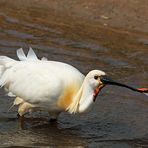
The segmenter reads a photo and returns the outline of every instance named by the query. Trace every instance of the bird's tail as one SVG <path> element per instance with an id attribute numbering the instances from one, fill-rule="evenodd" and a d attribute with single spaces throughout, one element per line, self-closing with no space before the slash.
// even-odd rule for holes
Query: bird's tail
<path id="1" fill-rule="evenodd" d="M 4 66 L 0 65 L 0 78 L 4 70 Z"/>
<path id="2" fill-rule="evenodd" d="M 16 64 L 16 60 L 10 58 L 6 56 L 0 56 L 0 71 L 3 71 L 3 68 L 7 68 L 11 67 L 15 62 Z"/>
<path id="3" fill-rule="evenodd" d="M 12 66 L 17 62 L 19 62 L 6 56 L 0 56 L 0 86 L 3 86 L 4 82 L 3 81 L 4 77 L 2 77 L 5 71 Z M 18 57 L 20 61 L 34 61 L 39 60 L 32 48 L 30 46 L 27 56 L 25 54 L 22 48 L 18 49 L 17 52 L 17 57 Z M 44 57 L 40 60 L 45 61 L 49 60 L 48 59 Z"/>
<path id="4" fill-rule="evenodd" d="M 3 77 L 4 72 L 9 68 L 14 65 L 17 61 L 6 56 L 0 56 L 0 85 L 1 87 L 3 83 L 2 82 L 4 78 Z"/>

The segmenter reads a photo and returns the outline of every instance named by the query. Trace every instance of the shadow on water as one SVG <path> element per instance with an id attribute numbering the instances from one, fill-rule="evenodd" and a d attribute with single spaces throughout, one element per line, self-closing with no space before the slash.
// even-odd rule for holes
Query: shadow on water
<path id="1" fill-rule="evenodd" d="M 26 53 L 29 46 L 33 47 L 39 56 L 40 57 L 44 56 L 51 60 L 57 60 L 71 64 L 76 67 L 85 74 L 90 70 L 95 69 L 101 69 L 105 71 L 115 79 L 131 85 L 147 87 L 148 75 L 147 73 L 148 69 L 147 62 L 148 64 L 148 48 L 147 46 L 148 34 L 136 31 L 124 30 L 120 28 L 107 27 L 87 22 L 77 18 L 77 21 L 66 14 L 62 13 L 60 14 L 55 12 L 45 4 L 38 5 L 38 3 L 34 4 L 30 1 L 20 3 L 16 0 L 12 3 L 7 1 L 2 1 L 0 7 L 0 55 L 6 55 L 16 59 L 16 49 L 23 47 Z M 57 123 L 48 123 L 48 115 L 45 113 L 37 113 L 34 115 L 30 115 L 29 118 L 33 117 L 35 120 L 26 120 L 26 129 L 22 131 L 19 127 L 19 122 L 16 116 L 16 108 L 8 112 L 8 110 L 12 104 L 12 100 L 6 96 L 3 90 L 0 90 L 0 147 L 32 147 L 65 146 L 96 147 L 100 146 L 105 147 L 148 147 L 148 125 L 148 101 L 146 96 L 124 89 L 113 87 L 106 87 L 101 93 L 96 102 L 91 112 L 84 115 L 70 115 L 66 113 L 62 113 L 59 118 Z"/>

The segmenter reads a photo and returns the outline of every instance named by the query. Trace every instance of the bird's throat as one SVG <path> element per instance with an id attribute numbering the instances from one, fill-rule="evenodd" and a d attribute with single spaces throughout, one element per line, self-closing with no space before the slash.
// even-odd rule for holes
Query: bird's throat
<path id="1" fill-rule="evenodd" d="M 96 88 L 93 95 L 93 101 L 95 102 L 97 95 L 98 97 L 99 92 L 99 88 Z"/>
<path id="2" fill-rule="evenodd" d="M 94 90 L 93 98 L 93 102 L 95 102 L 97 97 L 101 90 L 105 85 L 101 85 Z"/>

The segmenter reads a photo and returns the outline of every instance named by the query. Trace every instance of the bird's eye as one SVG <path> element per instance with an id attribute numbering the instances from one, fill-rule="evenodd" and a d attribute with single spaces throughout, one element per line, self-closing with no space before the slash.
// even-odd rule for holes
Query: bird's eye
<path id="1" fill-rule="evenodd" d="M 95 75 L 94 78 L 96 80 L 100 77 L 97 75 Z"/>

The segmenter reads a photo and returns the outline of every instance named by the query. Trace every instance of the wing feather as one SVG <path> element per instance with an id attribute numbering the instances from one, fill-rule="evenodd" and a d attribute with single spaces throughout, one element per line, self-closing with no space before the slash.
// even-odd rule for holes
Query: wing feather
<path id="1" fill-rule="evenodd" d="M 21 62 L 22 61 L 27 60 L 27 58 L 22 48 L 21 48 L 17 50 L 17 56 Z"/>
<path id="2" fill-rule="evenodd" d="M 31 47 L 30 46 L 27 56 L 27 61 L 28 59 L 31 60 L 38 60 L 38 59 L 35 53 Z"/>

